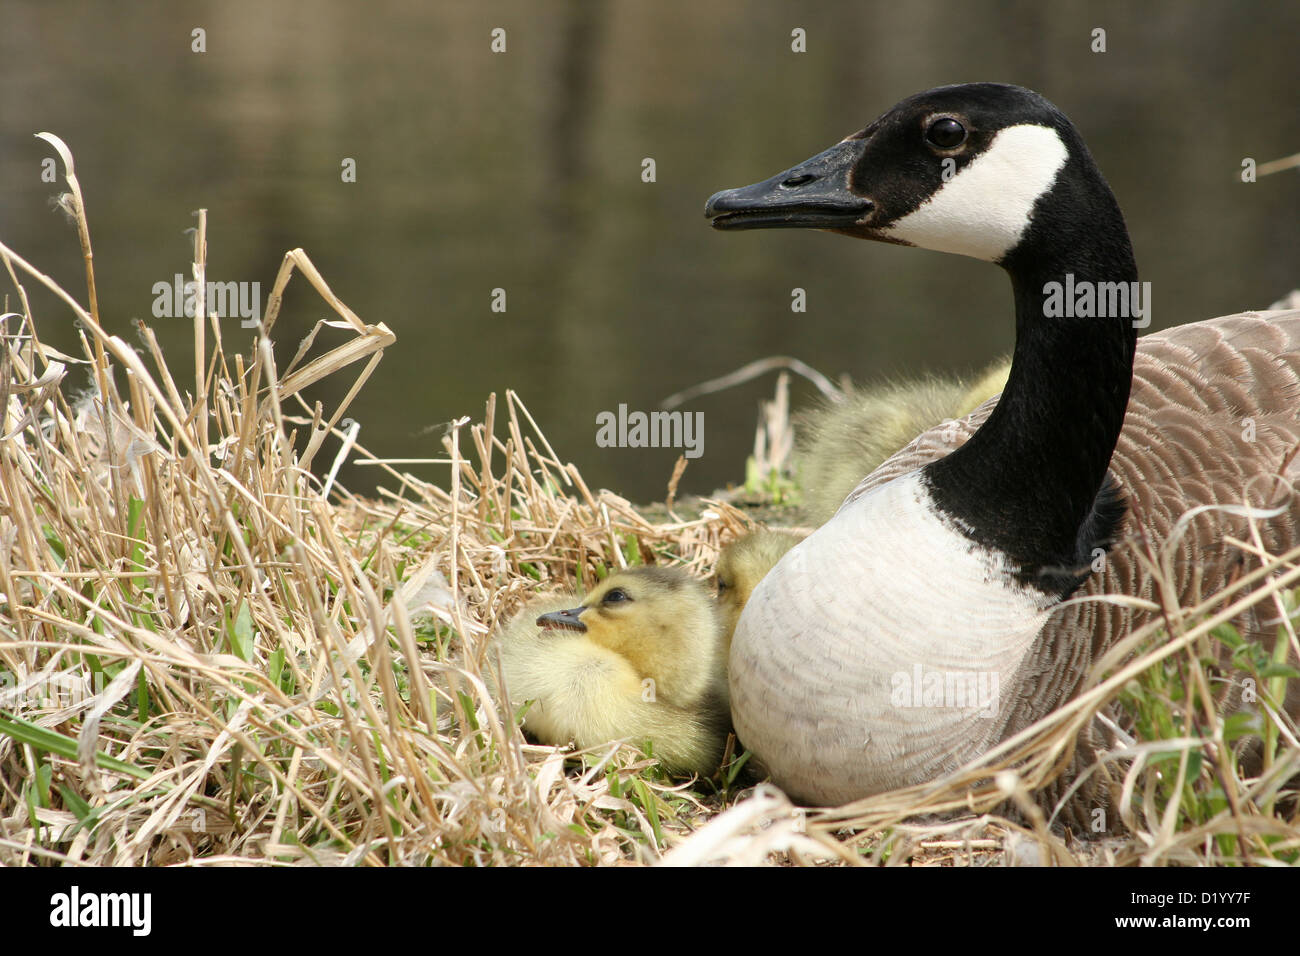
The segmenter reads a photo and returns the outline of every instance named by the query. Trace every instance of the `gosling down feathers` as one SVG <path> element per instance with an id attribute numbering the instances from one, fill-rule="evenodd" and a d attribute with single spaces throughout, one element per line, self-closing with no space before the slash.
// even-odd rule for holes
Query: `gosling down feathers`
<path id="1" fill-rule="evenodd" d="M 1259 564 L 1223 538 L 1252 539 L 1243 519 L 1220 510 L 1200 514 L 1181 538 L 1169 539 L 1179 517 L 1196 506 L 1280 505 L 1281 515 L 1259 522 L 1265 547 L 1277 554 L 1296 544 L 1299 514 L 1284 480 L 1297 477 L 1292 453 L 1300 442 L 1300 311 L 1238 314 L 1137 337 L 1137 269 L 1119 205 L 1073 124 L 1044 97 L 1019 87 L 982 83 L 938 88 L 909 97 L 831 149 L 762 183 L 713 195 L 705 210 L 718 230 L 803 227 L 980 258 L 1000 265 L 1012 279 L 1017 337 L 1009 377 L 1000 399 L 955 424 L 927 431 L 864 480 L 830 521 L 789 551 L 753 591 L 729 650 L 731 696 L 736 733 L 789 793 L 810 803 L 833 804 L 929 780 L 977 757 L 1078 693 L 1093 661 L 1147 615 L 1103 601 L 1065 602 L 1065 598 L 1116 593 L 1153 599 L 1154 586 L 1135 558 L 1142 541 L 1171 545 L 1177 597 L 1186 604 Z M 1075 769 L 1101 741 L 1095 728 L 1080 735 Z M 920 695 L 934 677 L 967 694 Z M 1256 635 L 1275 633 L 1275 625 L 1252 616 L 1242 624 Z"/>
<path id="2" fill-rule="evenodd" d="M 801 485 L 810 522 L 818 526 L 830 518 L 859 481 L 921 433 L 944 422 L 964 417 L 987 400 L 1001 393 L 1010 371 L 1010 359 L 1004 359 L 987 368 L 971 385 L 939 377 L 853 389 L 840 400 L 829 402 L 802 418 L 797 430 L 799 435 L 797 460 Z"/>
<path id="3" fill-rule="evenodd" d="M 721 550 L 715 570 L 718 606 L 723 619 L 725 634 L 724 643 L 728 653 L 733 635 L 741 614 L 755 587 L 787 551 L 802 540 L 807 535 L 791 531 L 767 529 L 753 532 L 733 540 Z"/>
<path id="4" fill-rule="evenodd" d="M 668 772 L 710 774 L 718 767 L 730 729 L 722 625 L 706 586 L 679 569 L 649 567 L 614 573 L 581 600 L 572 594 L 555 596 L 530 604 L 500 633 L 499 646 L 507 689 L 516 706 L 531 701 L 523 720 L 523 728 L 545 744 L 574 744 L 583 749 L 622 739 L 640 746 L 650 740 L 654 754 Z"/>

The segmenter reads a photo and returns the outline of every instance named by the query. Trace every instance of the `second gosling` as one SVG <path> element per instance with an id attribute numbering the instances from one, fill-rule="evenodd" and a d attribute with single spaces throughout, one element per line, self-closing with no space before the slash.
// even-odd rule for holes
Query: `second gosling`
<path id="1" fill-rule="evenodd" d="M 728 651 L 740 616 L 755 587 L 788 550 L 805 538 L 805 533 L 766 529 L 753 532 L 733 540 L 721 550 L 715 570 L 718 606 L 725 626 L 725 645 Z"/>
<path id="2" fill-rule="evenodd" d="M 920 434 L 948 419 L 964 417 L 1004 389 L 1011 363 L 1006 358 L 990 366 L 971 384 L 935 378 L 853 389 L 843 400 L 828 404 L 802 417 L 797 457 L 809 520 L 818 526 L 833 516 L 858 482 Z"/>
<path id="3" fill-rule="evenodd" d="M 679 569 L 648 567 L 614 573 L 579 602 L 572 594 L 554 597 L 529 605 L 502 632 L 499 644 L 506 683 L 514 702 L 532 701 L 524 716 L 523 728 L 544 744 L 573 744 L 583 749 L 619 740 L 650 744 L 654 755 L 669 773 L 710 775 L 718 767 L 731 728 L 723 624 L 705 585 Z"/>

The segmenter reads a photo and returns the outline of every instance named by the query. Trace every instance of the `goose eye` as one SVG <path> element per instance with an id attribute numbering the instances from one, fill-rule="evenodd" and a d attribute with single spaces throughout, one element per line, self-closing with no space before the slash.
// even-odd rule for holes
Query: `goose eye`
<path id="1" fill-rule="evenodd" d="M 621 588 L 615 588 L 606 594 L 602 600 L 602 604 L 613 604 L 625 602 L 631 600 L 630 596 Z"/>
<path id="2" fill-rule="evenodd" d="M 963 125 L 955 119 L 949 118 L 941 118 L 932 123 L 927 131 L 926 138 L 929 143 L 941 149 L 951 149 L 960 145 L 966 139 L 966 131 Z"/>

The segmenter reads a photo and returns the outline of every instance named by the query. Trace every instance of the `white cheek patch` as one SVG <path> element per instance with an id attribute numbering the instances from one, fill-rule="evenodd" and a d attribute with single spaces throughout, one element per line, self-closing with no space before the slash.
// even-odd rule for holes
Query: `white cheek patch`
<path id="1" fill-rule="evenodd" d="M 918 209 L 894 222 L 888 233 L 918 247 L 996 261 L 1016 246 L 1028 224 L 1036 200 L 1049 190 L 1068 157 L 1068 151 L 1055 130 L 1039 125 L 1019 125 L 1000 130 L 987 149 L 929 197 Z"/>

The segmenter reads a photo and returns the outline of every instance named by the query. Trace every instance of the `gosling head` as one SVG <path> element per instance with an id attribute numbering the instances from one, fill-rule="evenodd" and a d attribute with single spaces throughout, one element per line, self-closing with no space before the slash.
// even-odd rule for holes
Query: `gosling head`
<path id="1" fill-rule="evenodd" d="M 788 550 L 803 539 L 803 535 L 785 531 L 763 530 L 735 539 L 722 549 L 715 571 L 718 604 L 722 614 L 725 628 L 725 645 L 728 650 L 741 614 L 755 587 Z"/>
<path id="2" fill-rule="evenodd" d="M 722 628 L 706 586 L 682 570 L 647 566 L 615 573 L 590 592 L 579 607 L 543 614 L 536 619 L 538 627 L 581 632 L 590 641 L 625 658 L 642 678 L 653 679 L 659 699 L 685 707 L 725 682 L 725 653 L 722 642 Z"/>

